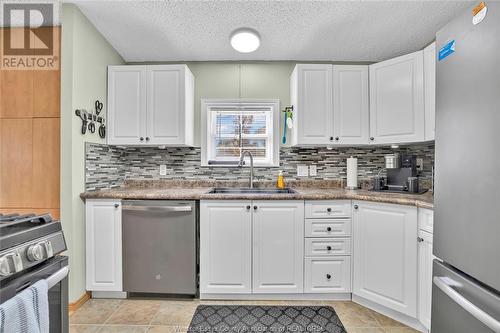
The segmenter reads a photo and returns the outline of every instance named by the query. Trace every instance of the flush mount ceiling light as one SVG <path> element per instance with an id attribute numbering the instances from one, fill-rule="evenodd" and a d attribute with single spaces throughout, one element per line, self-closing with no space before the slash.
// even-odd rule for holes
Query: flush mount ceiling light
<path id="1" fill-rule="evenodd" d="M 254 30 L 247 28 L 242 28 L 236 30 L 232 33 L 230 38 L 231 46 L 237 51 L 243 53 L 249 53 L 257 50 L 260 45 L 260 37 L 258 33 Z"/>

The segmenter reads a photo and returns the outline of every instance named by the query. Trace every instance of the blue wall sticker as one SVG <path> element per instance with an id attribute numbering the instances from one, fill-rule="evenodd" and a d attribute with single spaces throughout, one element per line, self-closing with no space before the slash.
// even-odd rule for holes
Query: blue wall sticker
<path id="1" fill-rule="evenodd" d="M 438 60 L 440 61 L 444 59 L 455 52 L 455 40 L 452 40 L 449 42 L 440 49 L 438 55 Z"/>

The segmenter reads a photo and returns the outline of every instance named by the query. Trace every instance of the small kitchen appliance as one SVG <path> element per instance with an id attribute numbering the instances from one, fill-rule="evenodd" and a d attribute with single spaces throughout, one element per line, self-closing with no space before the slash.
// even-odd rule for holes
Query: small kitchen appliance
<path id="1" fill-rule="evenodd" d="M 387 174 L 386 178 L 382 177 L 379 175 L 373 178 L 374 183 L 373 188 L 374 191 L 381 191 L 401 193 L 424 193 L 425 191 L 419 190 L 418 181 L 418 175 L 416 159 L 416 155 L 393 153 L 384 156 L 385 160 L 385 169 Z"/>

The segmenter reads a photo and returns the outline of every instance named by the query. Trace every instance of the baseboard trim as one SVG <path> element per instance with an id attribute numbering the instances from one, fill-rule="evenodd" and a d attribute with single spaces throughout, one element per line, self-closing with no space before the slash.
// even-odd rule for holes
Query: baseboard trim
<path id="1" fill-rule="evenodd" d="M 91 297 L 91 293 L 87 291 L 76 301 L 72 303 L 69 304 L 68 307 L 69 312 L 73 312 L 75 311 L 88 301 Z"/>
<path id="2" fill-rule="evenodd" d="M 384 315 L 402 323 L 420 332 L 427 333 L 428 331 L 419 321 L 418 319 L 409 316 L 388 308 L 384 306 L 371 301 L 359 296 L 352 294 L 352 301 L 361 305 Z"/>
<path id="3" fill-rule="evenodd" d="M 297 300 L 299 301 L 304 300 L 351 300 L 351 293 L 326 293 L 292 294 L 231 294 L 209 293 L 200 293 L 200 300 L 232 300 L 236 301 L 241 300 Z"/>
<path id="4" fill-rule="evenodd" d="M 127 294 L 126 292 L 118 291 L 92 291 L 92 298 L 102 298 L 119 299 L 123 299 L 127 298 Z"/>

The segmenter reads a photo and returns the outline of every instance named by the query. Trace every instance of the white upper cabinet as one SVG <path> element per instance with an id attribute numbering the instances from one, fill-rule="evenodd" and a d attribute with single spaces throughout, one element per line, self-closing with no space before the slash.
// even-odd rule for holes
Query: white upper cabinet
<path id="1" fill-rule="evenodd" d="M 252 259 L 252 213 L 250 201 L 201 201 L 200 206 L 200 293 L 251 293 Z"/>
<path id="2" fill-rule="evenodd" d="M 336 143 L 343 144 L 369 144 L 369 100 L 368 77 L 368 66 L 347 66 L 333 65 L 333 103 L 334 125 L 334 139 Z"/>
<path id="3" fill-rule="evenodd" d="M 435 107 L 436 85 L 436 43 L 434 42 L 424 49 L 423 53 L 424 55 L 424 83 L 425 105 L 425 141 L 430 141 L 435 139 Z"/>
<path id="4" fill-rule="evenodd" d="M 332 65 L 324 64 L 297 64 L 293 72 L 291 78 L 291 98 L 294 109 L 294 122 L 297 127 L 292 131 L 292 145 L 325 145 L 333 142 L 334 137 L 333 130 L 332 92 Z"/>
<path id="5" fill-rule="evenodd" d="M 108 144 L 139 144 L 141 136 L 144 140 L 146 129 L 146 118 L 143 113 L 146 109 L 146 101 L 145 97 L 146 91 L 146 75 L 145 66 L 114 66 L 108 68 L 108 117 L 107 121 L 108 133 Z"/>
<path id="6" fill-rule="evenodd" d="M 424 141 L 424 85 L 423 50 L 378 63 L 370 65 L 370 139 L 372 143 L 377 144 L 403 143 Z"/>
<path id="7" fill-rule="evenodd" d="M 194 127 L 194 78 L 187 65 L 157 65 L 153 66 L 108 66 L 108 126 L 109 130 L 108 143 L 124 145 L 158 145 L 189 146 L 193 145 Z"/>
<path id="8" fill-rule="evenodd" d="M 150 144 L 161 145 L 165 144 L 170 145 L 193 145 L 193 134 L 194 114 L 193 110 L 194 96 L 194 80 L 193 76 L 186 65 L 167 65 L 165 66 L 148 66 L 147 75 L 147 132 L 150 139 Z"/>
<path id="9" fill-rule="evenodd" d="M 292 133 L 292 145 L 317 145 L 340 144 L 368 144 L 368 122 L 369 117 L 368 106 L 368 66 L 350 66 L 323 64 L 297 64 L 291 76 L 291 98 L 294 109 L 294 113 L 296 128 Z"/>
<path id="10" fill-rule="evenodd" d="M 253 209 L 253 293 L 303 293 L 304 227 L 304 201 L 253 201 Z"/>
<path id="11" fill-rule="evenodd" d="M 373 203 L 354 201 L 353 206 L 354 243 L 353 258 L 354 266 L 353 293 L 366 299 L 412 317 L 417 318 L 417 208 L 390 204 Z"/>

